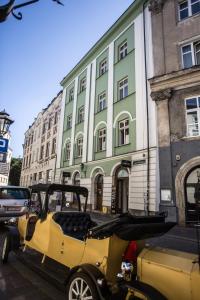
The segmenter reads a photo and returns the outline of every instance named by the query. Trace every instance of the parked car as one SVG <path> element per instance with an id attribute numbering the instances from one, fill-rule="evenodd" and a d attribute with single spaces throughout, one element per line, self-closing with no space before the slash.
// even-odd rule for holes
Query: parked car
<path id="1" fill-rule="evenodd" d="M 49 185 L 38 184 L 31 188 L 32 198 L 29 209 L 29 213 L 19 218 L 17 228 L 9 227 L 5 235 L 1 257 L 3 263 L 7 263 L 9 251 L 18 251 L 23 250 L 21 255 L 25 255 L 26 251 L 32 251 L 37 253 L 40 260 L 36 260 L 38 264 L 43 264 L 47 260 L 52 260 L 65 269 L 66 300 L 81 299 L 100 300 L 107 299 L 131 299 L 162 300 L 166 299 L 173 300 L 198 300 L 200 293 L 200 284 L 199 261 L 197 255 L 159 248 L 147 248 L 143 239 L 162 235 L 174 226 L 174 223 L 166 222 L 164 215 L 144 216 L 134 216 L 129 213 L 118 215 L 110 221 L 98 225 L 91 219 L 90 214 L 86 211 L 87 205 L 88 191 L 85 187 L 55 184 Z M 61 193 L 62 197 L 57 197 L 56 193 Z M 77 194 L 74 198 L 72 194 Z M 53 272 L 57 272 L 54 267 Z"/>
<path id="2" fill-rule="evenodd" d="M 24 214 L 24 212 L 30 200 L 30 192 L 28 188 L 25 188 L 17 186 L 0 186 L 0 222 L 4 222 L 9 220 L 12 217 L 18 217 Z"/>

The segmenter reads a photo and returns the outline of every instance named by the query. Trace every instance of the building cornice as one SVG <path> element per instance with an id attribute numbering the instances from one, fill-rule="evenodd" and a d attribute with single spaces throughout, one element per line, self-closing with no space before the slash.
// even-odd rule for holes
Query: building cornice
<path id="1" fill-rule="evenodd" d="M 187 69 L 177 71 L 167 74 L 159 76 L 149 79 L 149 81 L 151 88 L 152 93 L 154 92 L 158 92 L 163 91 L 169 89 L 178 90 L 183 89 L 194 86 L 199 85 L 200 79 L 200 66 L 194 66 L 194 67 Z"/>

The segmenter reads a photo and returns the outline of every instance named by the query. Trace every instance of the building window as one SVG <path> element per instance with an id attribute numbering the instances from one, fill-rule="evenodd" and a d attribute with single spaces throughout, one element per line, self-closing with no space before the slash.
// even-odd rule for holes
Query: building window
<path id="1" fill-rule="evenodd" d="M 67 129 L 70 129 L 72 126 L 72 114 L 68 116 L 67 117 Z"/>
<path id="2" fill-rule="evenodd" d="M 78 111 L 78 123 L 80 123 L 84 121 L 84 106 L 83 106 L 79 108 Z"/>
<path id="3" fill-rule="evenodd" d="M 52 141 L 52 149 L 51 154 L 55 154 L 56 152 L 56 139 L 55 137 Z"/>
<path id="4" fill-rule="evenodd" d="M 34 183 L 35 182 L 37 181 L 37 173 L 34 173 L 33 176 Z"/>
<path id="5" fill-rule="evenodd" d="M 52 117 L 49 118 L 48 126 L 48 130 L 50 130 L 52 126 L 52 120 L 53 122 Z"/>
<path id="6" fill-rule="evenodd" d="M 69 102 L 73 101 L 74 99 L 74 88 L 71 88 L 69 91 Z"/>
<path id="7" fill-rule="evenodd" d="M 66 145 L 66 160 L 70 160 L 70 154 L 71 148 L 71 144 L 69 141 Z"/>
<path id="8" fill-rule="evenodd" d="M 42 133 L 42 134 L 46 134 L 44 133 L 46 132 L 48 127 L 48 123 L 46 121 L 44 124 L 43 122 Z"/>
<path id="9" fill-rule="evenodd" d="M 105 109 L 106 107 L 106 93 L 104 92 L 102 93 L 98 96 L 98 111 L 101 111 Z"/>
<path id="10" fill-rule="evenodd" d="M 200 95 L 199 97 L 195 97 L 188 99 L 185 100 L 186 110 L 186 116 L 187 132 L 187 136 L 196 136 L 200 135 L 199 124 L 200 126 Z"/>
<path id="11" fill-rule="evenodd" d="M 83 149 L 83 137 L 82 137 L 78 139 L 77 140 L 77 157 L 82 157 Z"/>
<path id="12" fill-rule="evenodd" d="M 86 77 L 85 77 L 81 79 L 80 82 L 80 92 L 84 91 L 86 88 Z"/>
<path id="13" fill-rule="evenodd" d="M 38 180 L 41 181 L 43 176 L 43 172 L 41 172 L 43 171 L 39 172 L 38 176 Z"/>
<path id="14" fill-rule="evenodd" d="M 128 96 L 128 77 L 125 78 L 118 83 L 118 99 L 121 100 L 126 97 Z"/>
<path id="15" fill-rule="evenodd" d="M 107 59 L 104 59 L 104 60 L 100 62 L 99 69 L 99 76 L 103 75 L 107 70 Z"/>
<path id="16" fill-rule="evenodd" d="M 183 68 L 189 68 L 195 65 L 200 65 L 200 41 L 197 41 L 186 45 L 182 47 L 182 60 Z"/>
<path id="17" fill-rule="evenodd" d="M 185 1 L 186 0 L 182 1 L 178 4 L 179 6 L 179 20 L 182 20 L 190 16 L 200 13 L 200 0 L 189 0 Z"/>
<path id="18" fill-rule="evenodd" d="M 40 149 L 40 160 L 42 160 L 44 156 L 44 145 L 42 145 Z"/>
<path id="19" fill-rule="evenodd" d="M 47 142 L 46 147 L 46 151 L 45 156 L 46 158 L 49 157 L 50 147 L 50 142 Z"/>
<path id="20" fill-rule="evenodd" d="M 102 128 L 104 129 L 100 129 L 98 132 L 98 151 L 105 151 L 106 149 L 106 128 Z"/>
<path id="21" fill-rule="evenodd" d="M 47 183 L 51 183 L 52 174 L 52 170 L 50 169 L 46 171 L 46 181 Z"/>
<path id="22" fill-rule="evenodd" d="M 119 122 L 119 144 L 120 146 L 123 145 L 129 144 L 129 121 L 130 120 L 126 119 Z"/>
<path id="23" fill-rule="evenodd" d="M 127 56 L 127 52 L 128 54 L 127 49 L 127 41 L 123 42 L 119 47 L 119 49 L 118 52 L 119 50 L 118 59 L 120 60 Z"/>
<path id="24" fill-rule="evenodd" d="M 56 125 L 58 121 L 58 111 L 56 111 L 54 117 L 54 125 Z"/>

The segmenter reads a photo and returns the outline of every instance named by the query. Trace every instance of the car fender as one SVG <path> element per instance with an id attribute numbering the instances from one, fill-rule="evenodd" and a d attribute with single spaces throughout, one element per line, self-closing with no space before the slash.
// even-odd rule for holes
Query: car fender
<path id="1" fill-rule="evenodd" d="M 94 265 L 88 264 L 84 264 L 75 267 L 72 269 L 71 269 L 68 277 L 66 281 L 68 281 L 72 274 L 73 274 L 76 272 L 82 271 L 83 272 L 87 274 L 91 279 L 95 285 L 98 293 L 101 300 L 110 299 L 109 297 L 110 295 L 110 291 L 107 285 L 107 283 L 105 277 L 101 271 L 96 267 Z M 97 283 L 99 279 L 102 283 L 102 285 Z"/>
<path id="2" fill-rule="evenodd" d="M 20 246 L 20 236 L 19 232 L 17 228 L 13 226 L 6 226 L 7 233 L 10 240 L 11 246 L 11 250 L 17 250 Z"/>

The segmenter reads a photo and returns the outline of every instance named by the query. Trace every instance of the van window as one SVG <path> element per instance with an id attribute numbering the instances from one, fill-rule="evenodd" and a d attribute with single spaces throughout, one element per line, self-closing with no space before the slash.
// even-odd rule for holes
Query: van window
<path id="1" fill-rule="evenodd" d="M 16 200 L 25 199 L 29 199 L 30 197 L 29 191 L 25 189 L 15 188 L 17 189 L 13 188 L 9 188 L 5 187 L 6 188 L 0 188 L 0 199 L 18 199 Z"/>

